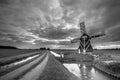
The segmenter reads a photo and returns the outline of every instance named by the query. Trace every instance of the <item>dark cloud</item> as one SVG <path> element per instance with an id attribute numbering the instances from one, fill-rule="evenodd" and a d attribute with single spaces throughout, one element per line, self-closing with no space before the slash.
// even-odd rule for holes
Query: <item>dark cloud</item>
<path id="1" fill-rule="evenodd" d="M 46 35 L 48 35 L 45 37 L 48 37 L 50 39 L 63 39 L 67 37 L 68 36 L 70 35 L 64 31 L 60 29 L 58 30 L 49 30 Z"/>
<path id="2" fill-rule="evenodd" d="M 119 10 L 120 6 L 120 0 L 102 0 L 99 4 L 94 7 L 97 9 L 105 8 L 103 9 L 105 9 L 105 11 L 103 15 L 103 19 L 104 25 L 105 28 L 110 27 L 112 27 L 116 25 L 120 22 L 120 14 L 119 16 L 120 12 Z"/>
<path id="3" fill-rule="evenodd" d="M 46 29 L 41 33 L 43 34 L 39 34 L 39 36 L 49 39 L 64 39 L 68 37 L 73 35 L 74 34 L 78 33 L 79 31 L 77 29 L 73 29 L 65 30 L 67 29 L 62 29 L 62 27 L 58 26 L 60 27 L 51 27 Z M 37 31 L 36 30 L 36 32 L 37 32 Z"/>
<path id="4" fill-rule="evenodd" d="M 9 4 L 10 2 L 10 0 L 0 0 L 0 5 Z"/>
<path id="5" fill-rule="evenodd" d="M 76 7 L 74 6 L 80 4 L 81 0 L 62 0 L 64 4 L 64 5 L 72 7 Z"/>
<path id="6" fill-rule="evenodd" d="M 120 35 L 119 35 L 120 33 L 119 29 L 120 31 L 120 24 L 118 25 L 114 28 L 111 28 L 108 32 L 109 41 L 120 41 Z"/>
<path id="7" fill-rule="evenodd" d="M 102 41 L 104 42 L 105 41 L 111 42 L 112 41 L 119 41 L 120 39 L 120 35 L 119 37 L 120 31 L 119 32 L 120 28 L 120 24 L 119 26 L 120 20 L 120 14 L 119 16 L 120 12 L 120 9 L 119 11 L 120 7 L 120 0 L 102 0 L 96 7 L 96 9 L 99 9 L 104 8 L 105 10 L 102 16 L 102 20 L 103 24 L 102 29 L 106 30 L 107 31 L 109 32 L 105 35 L 108 35 L 104 37 L 106 38 Z M 109 30 L 110 28 L 110 32 Z"/>

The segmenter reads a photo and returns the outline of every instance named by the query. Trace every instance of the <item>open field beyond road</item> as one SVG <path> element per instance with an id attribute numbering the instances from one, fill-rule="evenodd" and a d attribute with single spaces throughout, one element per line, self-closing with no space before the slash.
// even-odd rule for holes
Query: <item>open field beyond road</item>
<path id="1" fill-rule="evenodd" d="M 0 49 L 0 58 L 7 57 L 15 56 L 23 54 L 27 54 L 33 52 L 38 51 L 40 50 L 34 49 L 35 50 L 29 49 Z"/>

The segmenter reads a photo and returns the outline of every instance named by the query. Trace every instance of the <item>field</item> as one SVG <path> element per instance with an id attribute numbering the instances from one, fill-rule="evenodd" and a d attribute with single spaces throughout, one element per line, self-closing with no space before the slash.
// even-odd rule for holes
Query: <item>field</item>
<path id="1" fill-rule="evenodd" d="M 32 56 L 36 54 L 38 54 L 39 50 L 32 50 L 18 49 L 0 49 L 0 66 L 5 66 L 3 65 L 9 64 L 14 62 L 19 61 L 26 58 L 30 56 Z"/>
<path id="2" fill-rule="evenodd" d="M 3 65 L 11 63 L 15 61 L 18 61 L 25 58 L 33 55 L 37 53 L 31 53 L 34 52 L 41 51 L 36 49 L 37 50 L 28 49 L 30 50 L 24 49 L 0 49 L 0 65 Z M 94 52 L 92 52 L 93 54 L 102 56 L 105 55 L 103 56 L 108 55 L 112 57 L 112 58 L 116 60 L 120 60 L 120 50 L 94 50 Z M 72 49 L 70 50 L 69 50 L 65 49 L 67 50 L 63 49 L 53 49 L 55 50 L 51 50 L 59 54 L 62 54 L 60 53 L 65 54 L 77 53 L 77 50 L 73 50 Z"/>
<path id="3" fill-rule="evenodd" d="M 120 60 L 120 50 L 95 50 L 91 53 L 95 55 L 101 55 L 99 56 L 105 55 L 109 55 L 113 58 L 119 60 Z M 66 49 L 62 50 L 63 49 L 59 50 L 51 50 L 59 54 L 61 54 L 61 53 L 66 55 L 72 53 L 78 53 L 77 50 L 73 49 L 75 50 L 64 50 Z"/>
<path id="4" fill-rule="evenodd" d="M 26 54 L 37 51 L 40 51 L 36 49 L 35 50 L 29 49 L 0 49 L 0 58 L 7 57 L 15 56 L 23 54 L 25 54 L 28 53 Z"/>
<path id="5" fill-rule="evenodd" d="M 57 53 L 60 54 L 61 54 L 61 53 L 66 55 L 72 53 L 77 53 L 77 50 L 73 49 L 53 49 L 52 51 Z"/>
<path id="6" fill-rule="evenodd" d="M 17 56 L 22 54 L 26 54 L 37 51 L 41 51 L 38 49 L 0 49 L 0 58 L 6 57 Z M 100 54 L 98 55 L 106 54 L 113 55 L 120 56 L 120 50 L 95 50 L 94 49 L 93 54 Z M 70 49 L 54 49 L 51 51 L 57 52 L 55 53 L 62 54 L 60 53 L 64 54 L 77 53 L 77 50 L 73 49 L 74 50 Z"/>

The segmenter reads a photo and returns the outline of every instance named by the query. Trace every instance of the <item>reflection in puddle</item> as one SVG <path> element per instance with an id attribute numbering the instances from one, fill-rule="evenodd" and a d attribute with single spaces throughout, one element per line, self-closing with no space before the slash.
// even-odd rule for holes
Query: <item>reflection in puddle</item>
<path id="1" fill-rule="evenodd" d="M 68 70 L 74 74 L 79 77 L 80 75 L 80 70 L 77 64 L 63 64 Z"/>
<path id="2" fill-rule="evenodd" d="M 120 80 L 107 74 L 98 70 L 91 65 L 93 64 L 83 64 L 69 63 L 64 63 L 63 65 L 72 73 L 78 77 L 81 79 L 79 80 Z"/>

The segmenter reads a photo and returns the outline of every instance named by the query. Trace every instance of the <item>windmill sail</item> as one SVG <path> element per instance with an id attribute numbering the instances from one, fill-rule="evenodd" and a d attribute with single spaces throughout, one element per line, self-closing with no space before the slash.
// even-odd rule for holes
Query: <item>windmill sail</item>
<path id="1" fill-rule="evenodd" d="M 79 42 L 80 38 L 76 38 L 72 40 L 71 39 L 71 43 L 74 43 Z"/>
<path id="2" fill-rule="evenodd" d="M 80 23 L 80 28 L 81 34 L 82 36 L 85 32 L 86 34 L 85 22 L 84 21 Z"/>
<path id="3" fill-rule="evenodd" d="M 100 37 L 105 35 L 105 33 L 106 32 L 102 31 L 96 34 L 91 36 L 91 38 L 95 38 Z"/>

